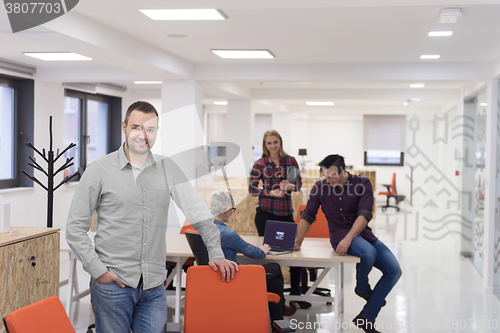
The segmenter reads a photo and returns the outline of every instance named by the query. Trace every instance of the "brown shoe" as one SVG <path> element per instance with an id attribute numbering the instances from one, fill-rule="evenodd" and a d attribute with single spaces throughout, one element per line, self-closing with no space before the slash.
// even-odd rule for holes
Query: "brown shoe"
<path id="1" fill-rule="evenodd" d="M 284 311 L 283 315 L 286 316 L 292 316 L 297 310 L 297 308 L 295 304 L 292 304 L 288 305 L 284 304 Z"/>

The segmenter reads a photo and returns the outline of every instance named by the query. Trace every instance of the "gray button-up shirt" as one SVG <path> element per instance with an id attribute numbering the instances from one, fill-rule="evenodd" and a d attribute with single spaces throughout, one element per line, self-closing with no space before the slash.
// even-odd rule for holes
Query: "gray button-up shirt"
<path id="1" fill-rule="evenodd" d="M 122 282 L 131 287 L 136 288 L 142 274 L 144 289 L 149 289 L 162 284 L 166 277 L 166 234 L 168 210 L 171 196 L 191 224 L 201 235 L 207 247 L 210 260 L 225 258 L 220 245 L 220 233 L 214 222 L 213 217 L 197 192 L 176 164 L 168 157 L 150 154 L 148 161 L 141 170 L 131 167 L 123 147 L 95 161 L 88 166 L 81 179 L 75 193 L 70 209 L 66 231 L 67 242 L 82 263 L 85 270 L 94 278 L 100 277 L 109 270 L 116 274 Z M 91 225 L 91 216 L 95 210 L 98 214 L 98 222 L 93 246 L 87 234 Z"/>

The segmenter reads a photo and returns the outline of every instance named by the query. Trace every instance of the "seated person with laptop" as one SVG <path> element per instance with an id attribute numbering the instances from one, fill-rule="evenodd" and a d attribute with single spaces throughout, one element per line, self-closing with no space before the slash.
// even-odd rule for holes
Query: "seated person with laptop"
<path id="1" fill-rule="evenodd" d="M 246 256 L 257 259 L 264 258 L 271 248 L 266 243 L 259 247 L 256 247 L 244 241 L 236 232 L 225 225 L 235 210 L 232 198 L 228 190 L 223 189 L 212 192 L 210 209 L 214 217 L 215 223 L 220 230 L 221 238 L 221 245 L 226 259 L 239 263 L 236 258 L 236 254 L 240 252 Z M 280 298 L 280 303 L 269 303 L 269 311 L 272 320 L 282 320 L 284 315 L 289 316 L 293 315 L 297 309 L 295 305 L 287 306 L 284 301 L 283 290 L 283 277 L 280 265 L 276 263 L 263 264 L 266 273 L 267 291 L 277 294 Z"/>

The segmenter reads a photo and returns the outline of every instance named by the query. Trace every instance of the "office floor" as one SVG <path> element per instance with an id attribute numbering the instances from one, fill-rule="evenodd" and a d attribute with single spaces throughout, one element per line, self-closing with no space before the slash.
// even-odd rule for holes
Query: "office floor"
<path id="1" fill-rule="evenodd" d="M 470 260 L 459 255 L 458 241 L 453 234 L 435 241 L 422 237 L 412 237 L 404 218 L 405 205 L 401 204 L 402 210 L 396 213 L 393 208 L 383 213 L 379 208 L 375 218 L 370 224 L 375 233 L 395 254 L 401 265 L 403 274 L 400 280 L 388 297 L 386 306 L 382 308 L 377 320 L 380 332 L 437 332 L 498 332 L 500 328 L 500 302 L 496 295 L 485 293 L 481 276 Z M 302 333 L 316 332 L 321 333 L 333 332 L 332 322 L 335 315 L 331 306 L 320 303 L 314 303 L 308 311 L 300 309 L 288 319 L 302 329 L 295 330 Z M 355 264 L 345 264 L 345 313 L 341 321 L 345 327 L 344 332 L 363 332 L 350 326 L 350 322 L 360 311 L 366 302 L 354 294 L 355 278 Z M 72 312 L 71 319 L 77 333 L 85 333 L 87 325 L 94 322 L 88 295 L 79 301 Z M 89 277 L 79 265 L 80 288 L 85 288 L 88 284 Z M 171 322 L 173 315 L 174 297 L 168 297 L 168 317 Z M 61 262 L 61 279 L 68 277 L 68 260 Z M 380 276 L 379 270 L 374 270 L 370 276 L 370 281 L 377 281 Z M 60 292 L 61 301 L 65 304 L 67 287 L 61 287 Z M 322 286 L 332 288 L 326 278 Z"/>

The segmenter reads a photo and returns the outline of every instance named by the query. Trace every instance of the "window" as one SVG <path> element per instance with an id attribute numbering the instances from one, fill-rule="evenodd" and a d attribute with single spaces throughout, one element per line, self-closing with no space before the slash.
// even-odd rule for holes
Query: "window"
<path id="1" fill-rule="evenodd" d="M 121 98 L 102 95 L 79 92 L 70 90 L 66 90 L 65 96 L 64 119 L 65 128 L 64 131 L 64 148 L 72 142 L 78 145 L 65 153 L 66 158 L 74 157 L 74 165 L 68 169 L 69 174 L 73 174 L 78 168 L 82 172 L 88 164 L 105 155 L 119 148 L 121 141 Z"/>
<path id="2" fill-rule="evenodd" d="M 404 154 L 406 138 L 406 116 L 394 115 L 363 115 L 364 137 L 364 165 L 369 166 L 404 166 Z"/>
<path id="3" fill-rule="evenodd" d="M 0 86 L 0 180 L 12 179 L 16 176 L 15 168 L 15 130 L 15 90 L 13 87 L 5 86 Z"/>
<path id="4" fill-rule="evenodd" d="M 391 166 L 404 166 L 404 152 L 387 150 L 371 150 L 369 151 L 365 151 L 364 158 L 364 165 L 369 166 L 382 166 L 386 165 Z"/>
<path id="5" fill-rule="evenodd" d="M 4 75 L 0 75 L 0 189 L 24 186 L 33 186 L 32 182 L 29 178 L 22 176 L 21 169 L 25 169 L 28 173 L 32 173 L 32 168 L 28 165 L 28 161 L 29 156 L 33 156 L 31 149 L 23 144 L 29 141 L 33 142 L 33 120 L 34 98 L 34 85 L 33 80 L 18 78 Z"/>

